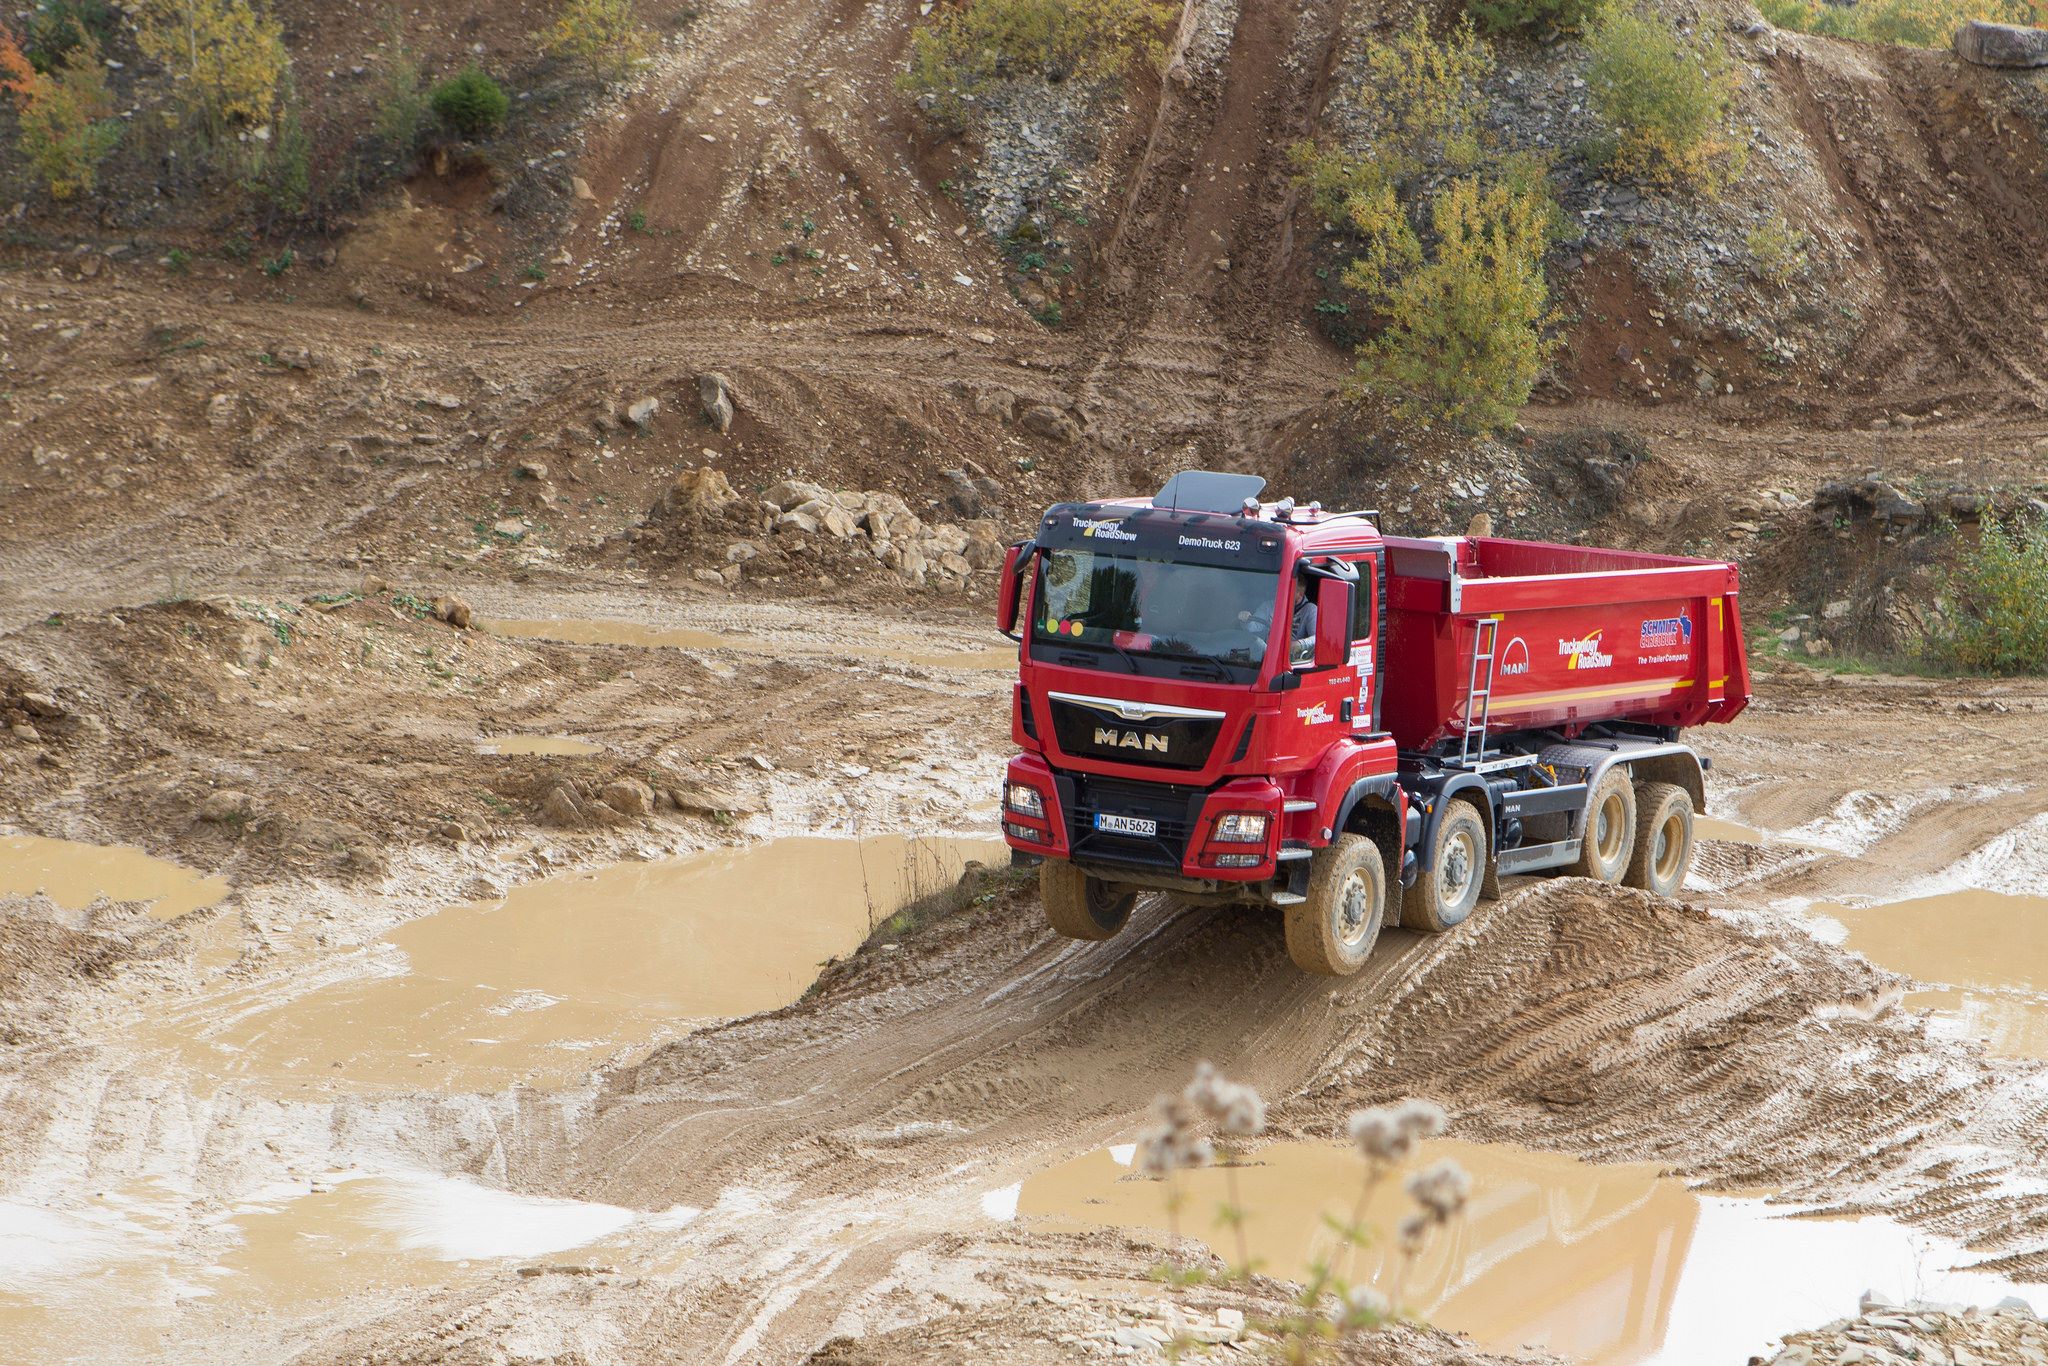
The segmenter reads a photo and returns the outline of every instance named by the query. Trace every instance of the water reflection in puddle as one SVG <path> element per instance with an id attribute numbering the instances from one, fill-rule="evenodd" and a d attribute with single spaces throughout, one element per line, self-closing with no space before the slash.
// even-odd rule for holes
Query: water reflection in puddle
<path id="1" fill-rule="evenodd" d="M 203 1075 L 314 1090 L 495 1090 L 522 1080 L 549 1086 L 577 1079 L 617 1050 L 659 1042 L 704 1021 L 773 1009 L 798 999 L 826 961 L 849 951 L 903 904 L 955 883 L 969 858 L 992 863 L 1007 851 L 996 841 L 891 837 L 863 839 L 795 838 L 660 862 L 623 865 L 521 885 L 499 901 L 459 905 L 398 927 L 377 952 L 389 976 L 347 979 L 280 1000 L 277 982 L 247 987 L 245 1000 L 215 997 L 204 1021 L 168 1020 L 148 1042 L 180 1052 Z"/>
<path id="2" fill-rule="evenodd" d="M 40 892 L 65 910 L 83 910 L 99 899 L 150 903 L 149 915 L 167 921 L 220 902 L 229 890 L 225 878 L 204 876 L 130 846 L 105 846 L 33 836 L 0 836 L 0 895 L 27 896 Z"/>
<path id="3" fill-rule="evenodd" d="M 565 737 L 515 735 L 496 737 L 480 742 L 479 749 L 482 754 L 490 756 L 520 756 L 585 757 L 603 753 L 603 746 L 589 742 Z"/>
<path id="4" fill-rule="evenodd" d="M 489 634 L 510 638 L 547 640 L 574 644 L 738 650 L 782 654 L 789 649 L 785 644 L 743 634 L 686 628 L 656 627 L 629 621 L 586 619 L 494 619 L 478 621 L 477 627 Z M 848 652 L 864 658 L 950 669 L 1005 670 L 1015 668 L 1015 653 L 1008 650 L 909 650 L 877 644 L 849 643 Z"/>
<path id="5" fill-rule="evenodd" d="M 0 1200 L 0 1347 L 7 1360 L 65 1361 L 144 1360 L 185 1335 L 186 1317 L 288 1311 L 298 1315 L 345 1296 L 387 1287 L 395 1291 L 442 1287 L 501 1273 L 508 1263 L 576 1251 L 577 1261 L 615 1265 L 634 1256 L 636 1235 L 687 1226 L 700 1212 L 683 1206 L 652 1216 L 614 1206 L 528 1196 L 428 1173 L 366 1174 L 346 1171 L 306 1187 L 257 1198 L 195 1226 L 185 1221 L 186 1237 L 205 1243 L 212 1255 L 180 1245 L 174 1231 L 188 1202 L 149 1182 L 74 1209 L 54 1210 Z"/>
<path id="6" fill-rule="evenodd" d="M 1840 922 L 1848 932 L 1847 946 L 1879 964 L 1942 988 L 1908 994 L 1906 1007 L 1935 1009 L 1945 1032 L 1983 1040 L 1995 1051 L 2010 1056 L 2048 1059 L 2048 898 L 1969 889 L 1871 906 L 1817 905 L 1812 910 Z"/>
<path id="7" fill-rule="evenodd" d="M 1502 1352 L 1535 1345 L 1580 1361 L 1604 1363 L 1741 1361 L 1777 1334 L 1849 1314 L 1866 1287 L 1929 1298 L 1989 1303 L 2013 1291 L 2009 1283 L 1985 1274 L 1946 1271 L 1963 1253 L 1884 1220 L 1817 1220 L 1780 1217 L 1756 1201 L 1697 1196 L 1649 1164 L 1604 1166 L 1512 1147 L 1445 1140 L 1429 1144 L 1403 1172 L 1449 1156 L 1473 1176 L 1473 1196 L 1460 1223 L 1432 1240 L 1399 1289 L 1409 1312 Z M 1349 1221 L 1365 1165 L 1345 1147 L 1280 1142 L 1259 1150 L 1237 1173 L 1250 1253 L 1261 1270 L 1296 1280 L 1306 1275 L 1310 1261 L 1337 1251 L 1323 1216 Z M 1048 1229 L 1165 1228 L 1162 1183 L 1131 1175 L 1129 1147 L 1089 1154 L 983 1200 L 985 1214 L 1032 1218 Z M 1212 1214 L 1227 1201 L 1223 1171 L 1184 1172 L 1183 1228 L 1228 1257 L 1235 1239 Z M 1362 1250 L 1353 1275 L 1392 1295 L 1400 1273 L 1390 1237 Z M 1382 1183 L 1366 1213 L 1372 1227 L 1389 1231 L 1411 1208 L 1396 1178 Z"/>

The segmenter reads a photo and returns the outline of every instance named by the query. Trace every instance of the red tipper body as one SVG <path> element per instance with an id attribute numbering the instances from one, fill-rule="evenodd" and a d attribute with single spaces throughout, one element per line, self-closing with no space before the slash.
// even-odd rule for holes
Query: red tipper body
<path id="1" fill-rule="evenodd" d="M 1005 838 L 1020 855 L 1069 860 L 1106 884 L 1297 904 L 1312 854 L 1346 831 L 1370 834 L 1404 884 L 1426 869 L 1434 823 L 1453 798 L 1481 807 L 1498 872 L 1561 866 L 1577 855 L 1587 793 L 1616 760 L 1705 802 L 1700 760 L 1677 739 L 1683 727 L 1733 718 L 1749 699 L 1733 564 L 1495 538 L 1383 538 L 1370 514 L 1335 514 L 1225 495 L 1198 508 L 1160 499 L 1055 505 L 1005 568 L 998 613 L 1021 642 L 1003 817 Z M 1328 618 L 1346 629 L 1306 641 L 1303 622 Z M 1319 601 L 1343 613 L 1303 612 Z"/>
<path id="2" fill-rule="evenodd" d="M 1730 563 L 1495 538 L 1389 539 L 1389 636 L 1385 723 L 1403 749 L 1420 751 L 1463 730 L 1474 637 L 1486 618 L 1496 622 L 1496 659 L 1487 728 L 1502 732 L 1544 728 L 1576 729 L 1594 721 L 1625 720 L 1675 729 L 1733 719 L 1751 695 L 1737 606 L 1738 572 Z"/>

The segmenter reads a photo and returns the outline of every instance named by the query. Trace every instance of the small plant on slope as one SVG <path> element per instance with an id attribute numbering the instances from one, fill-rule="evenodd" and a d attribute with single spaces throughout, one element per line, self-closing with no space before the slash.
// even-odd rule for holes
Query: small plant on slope
<path id="1" fill-rule="evenodd" d="M 1963 547 L 1942 588 L 1950 618 L 1944 652 L 1955 666 L 1974 673 L 2040 673 L 2048 670 L 2048 517 L 2011 524 L 1986 516 L 1975 545 Z"/>
<path id="2" fill-rule="evenodd" d="M 966 112 L 961 98 L 994 81 L 1034 77 L 1050 81 L 1102 81 L 1121 75 L 1141 60 L 1157 64 L 1165 57 L 1163 34 L 1180 9 L 1166 0 L 964 0 L 936 8 L 929 24 L 913 32 L 910 66 L 897 82 L 907 92 L 931 97 L 934 113 L 951 122 L 959 123 Z"/>
<path id="3" fill-rule="evenodd" d="M 646 58 L 649 45 L 648 32 L 636 15 L 633 0 L 566 0 L 552 25 L 537 36 L 547 54 L 563 59 L 601 83 L 608 84 L 624 79 Z"/>
<path id="4" fill-rule="evenodd" d="M 1725 135 L 1735 81 L 1721 44 L 1703 37 L 1683 34 L 1659 15 L 1619 8 L 1604 12 L 1587 35 L 1591 56 L 1586 79 L 1595 107 L 1611 133 L 1589 151 L 1616 174 L 1656 188 L 1714 190 L 1739 175 L 1745 156 Z"/>

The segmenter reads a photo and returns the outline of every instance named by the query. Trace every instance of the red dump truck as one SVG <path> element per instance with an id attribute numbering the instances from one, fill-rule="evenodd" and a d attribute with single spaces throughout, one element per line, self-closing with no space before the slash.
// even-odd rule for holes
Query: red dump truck
<path id="1" fill-rule="evenodd" d="M 1386 919 L 1427 932 L 1458 925 L 1505 874 L 1558 870 L 1671 895 L 1688 873 L 1706 763 L 1679 738 L 1686 727 L 1732 719 L 1750 699 L 1733 564 L 1486 537 L 1383 537 L 1376 514 L 1263 501 L 1257 475 L 1179 473 L 1154 498 L 1056 505 L 1006 558 L 997 596 L 998 626 L 1021 644 L 1001 826 L 1019 861 L 1040 861 L 1044 909 L 1054 929 L 1076 939 L 1106 939 L 1122 929 L 1140 890 L 1282 908 L 1289 954 L 1307 971 L 1344 976 L 1362 967 Z"/>

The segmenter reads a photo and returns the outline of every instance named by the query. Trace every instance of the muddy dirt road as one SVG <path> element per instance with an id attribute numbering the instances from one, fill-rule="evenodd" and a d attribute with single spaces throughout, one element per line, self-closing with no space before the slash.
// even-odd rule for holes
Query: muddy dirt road
<path id="1" fill-rule="evenodd" d="M 974 617 L 504 589 L 477 594 L 470 632 L 415 614 L 403 590 L 336 602 L 197 601 L 64 618 L 0 637 L 0 685 L 55 701 L 33 754 L 6 749 L 15 801 L 0 848 L 0 985 L 10 1002 L 0 1095 L 0 1198 L 19 1232 L 1 1239 L 0 1335 L 50 1359 L 389 1360 L 941 1360 L 966 1350 L 1025 1360 L 1132 1351 L 1168 1310 L 1147 1275 L 1166 1238 L 1112 1162 L 1152 1099 L 1209 1058 L 1275 1104 L 1270 1183 L 1300 1193 L 1353 1106 L 1425 1094 L 1494 1165 L 1500 1209 L 1546 1210 L 1553 1237 L 1594 1257 L 1558 1295 L 1619 1295 L 1630 1308 L 1592 1338 L 1500 1309 L 1483 1222 L 1429 1294 L 1438 1329 L 1386 1339 L 1384 1360 L 1475 1360 L 1541 1343 L 1581 1361 L 1722 1360 L 1855 1311 L 1842 1277 L 1984 1301 L 2048 1276 L 2048 1101 L 2037 1056 L 2048 982 L 2026 895 L 2048 859 L 2048 789 L 2036 780 L 2048 691 L 1775 673 L 1739 726 L 1700 738 L 1716 761 L 1711 838 L 1683 905 L 1571 881 L 1525 880 L 1449 936 L 1390 932 L 1365 974 L 1335 986 L 1298 975 L 1266 918 L 1149 900 L 1118 940 L 1079 946 L 1048 935 L 1029 883 L 996 872 L 968 878 L 929 924 L 890 920 L 902 902 L 949 887 L 987 833 L 1008 678 Z M 1697 1336 L 1745 1255 L 1783 1244 L 1786 1262 L 1836 1267 Z M 1277 1288 L 1189 1292 L 1175 1310 L 1223 1340 Z M 1804 1210 L 1862 1222 L 1820 1254 L 1779 1216 Z M 1110 1185 L 1059 1198 L 1063 1170 Z M 1555 1210 L 1612 1208 L 1580 1229 Z M 1603 1205 L 1569 1197 L 1593 1172 Z"/>

